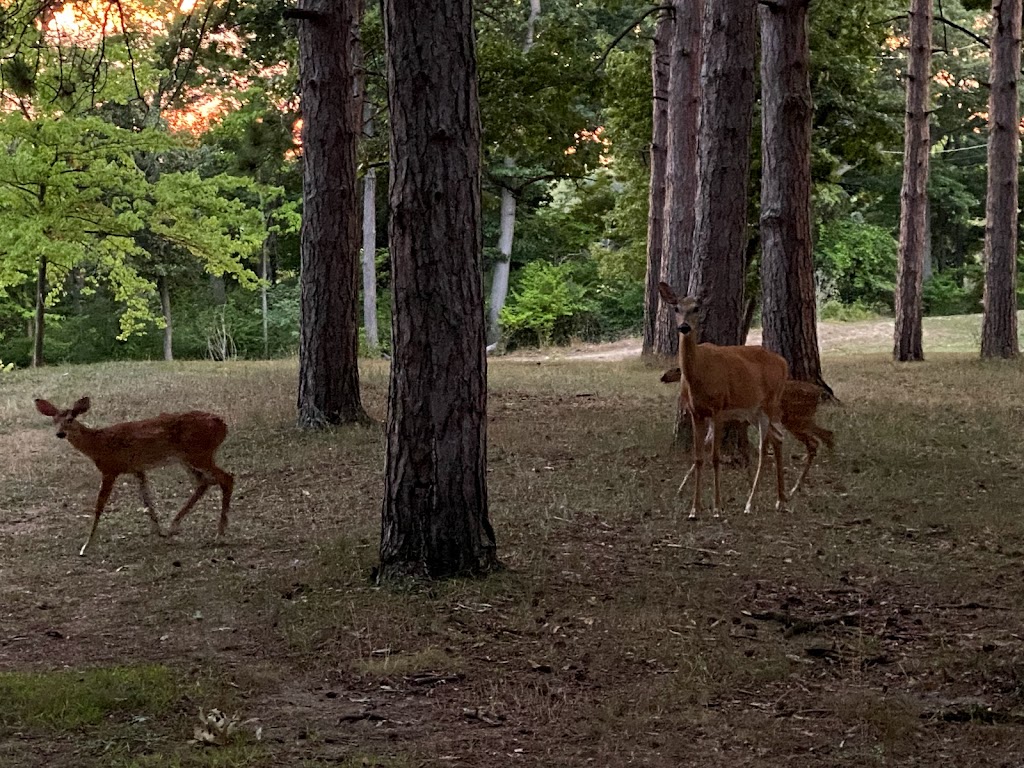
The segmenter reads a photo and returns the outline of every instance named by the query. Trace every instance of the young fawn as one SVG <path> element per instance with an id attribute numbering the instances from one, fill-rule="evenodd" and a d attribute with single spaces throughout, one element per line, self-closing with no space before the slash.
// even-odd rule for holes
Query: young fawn
<path id="1" fill-rule="evenodd" d="M 83 396 L 68 410 L 59 409 L 47 400 L 35 399 L 35 406 L 41 414 L 52 418 L 58 438 L 66 438 L 73 447 L 93 461 L 102 476 L 102 484 L 97 498 L 91 531 L 79 554 L 83 556 L 95 537 L 99 520 L 118 477 L 123 474 L 133 474 L 139 482 L 140 493 L 154 533 L 162 535 L 145 471 L 174 460 L 182 462 L 195 478 L 198 487 L 172 521 L 166 535 L 176 535 L 182 520 L 213 484 L 219 485 L 222 492 L 222 504 L 217 537 L 223 536 L 227 526 L 234 477 L 215 464 L 215 454 L 227 435 L 227 427 L 223 419 L 214 414 L 196 411 L 176 414 L 164 414 L 148 420 L 122 423 L 98 429 L 88 428 L 76 419 L 90 409 L 90 399 Z"/>
<path id="2" fill-rule="evenodd" d="M 790 492 L 791 496 L 796 494 L 807 477 L 819 448 L 824 443 L 830 450 L 834 448 L 834 433 L 816 423 L 815 418 L 818 406 L 822 399 L 823 389 L 812 383 L 787 379 L 781 399 L 781 424 L 790 434 L 804 445 L 807 451 L 801 473 Z M 665 371 L 660 380 L 666 383 L 681 381 L 681 372 L 678 367 Z M 684 487 L 693 470 L 693 466 L 684 478 L 680 490 Z"/>

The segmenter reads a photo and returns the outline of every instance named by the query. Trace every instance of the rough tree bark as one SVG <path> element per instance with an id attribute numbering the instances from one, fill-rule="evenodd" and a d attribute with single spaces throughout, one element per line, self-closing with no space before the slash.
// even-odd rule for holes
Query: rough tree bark
<path id="1" fill-rule="evenodd" d="M 754 96 L 756 32 L 755 0 L 706 0 L 703 31 L 704 51 L 701 77 L 702 93 L 699 123 L 696 207 L 692 268 L 688 293 L 701 302 L 702 341 L 723 345 L 741 344 L 744 305 L 745 261 L 750 147 Z"/>
<path id="2" fill-rule="evenodd" d="M 701 30 L 704 0 L 673 0 L 670 31 L 664 202 L 664 232 L 659 279 L 683 291 L 688 284 L 691 269 L 695 210 L 698 118 L 700 105 Z M 672 309 L 659 302 L 654 331 L 654 354 L 675 357 L 678 352 L 678 335 Z"/>
<path id="3" fill-rule="evenodd" d="M 1013 358 L 1019 355 L 1016 290 L 1017 285 L 1019 129 L 1018 81 L 1021 55 L 1021 0 L 993 0 L 992 11 L 991 83 L 989 105 L 988 180 L 986 216 L 984 305 L 980 355 L 987 358 Z"/>
<path id="4" fill-rule="evenodd" d="M 305 0 L 299 10 L 313 14 L 299 22 L 299 54 L 303 125 L 304 202 L 301 235 L 301 318 L 299 360 L 298 421 L 302 427 L 315 428 L 366 420 L 359 393 L 357 303 L 358 299 L 359 201 L 356 173 L 356 150 L 360 128 L 359 100 L 354 97 L 354 53 L 360 9 L 359 0 Z"/>
<path id="5" fill-rule="evenodd" d="M 642 352 L 645 357 L 655 353 L 656 326 L 660 303 L 658 287 L 662 269 L 664 237 L 666 142 L 668 123 L 668 95 L 672 17 L 663 11 L 656 25 L 651 63 L 653 89 L 652 98 L 652 113 L 653 125 L 650 149 L 649 209 L 648 213 L 647 254 Z"/>
<path id="6" fill-rule="evenodd" d="M 899 256 L 895 302 L 895 325 L 894 358 L 899 361 L 919 361 L 924 359 L 922 343 L 922 300 L 923 268 L 926 249 L 925 243 L 930 140 L 929 115 L 929 94 L 932 23 L 932 0 L 910 0 L 910 45 L 908 53 L 904 159 L 899 242 Z"/>
<path id="7" fill-rule="evenodd" d="M 812 108 L 809 72 L 808 13 L 809 0 L 778 0 L 760 7 L 762 110 L 761 265 L 763 346 L 787 359 L 792 378 L 823 384 L 817 333 L 815 288 L 811 233 L 811 188 L 810 167 Z"/>
<path id="8" fill-rule="evenodd" d="M 388 403 L 386 465 L 378 580 L 404 576 L 441 577 L 485 572 L 498 567 L 494 533 L 488 518 L 486 475 L 486 365 L 481 256 L 480 122 L 471 0 L 431 3 L 420 0 L 384 0 L 384 11 L 390 116 L 390 243 L 393 295 L 393 353 Z"/>

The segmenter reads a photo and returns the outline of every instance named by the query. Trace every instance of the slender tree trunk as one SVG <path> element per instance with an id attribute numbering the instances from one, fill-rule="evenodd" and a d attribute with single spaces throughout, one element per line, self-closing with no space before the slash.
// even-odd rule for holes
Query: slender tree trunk
<path id="1" fill-rule="evenodd" d="M 706 0 L 703 33 L 702 93 L 698 142 L 697 195 L 692 268 L 688 293 L 700 300 L 703 341 L 723 345 L 739 345 L 744 308 L 745 254 L 748 240 L 747 220 L 750 147 L 754 97 L 756 33 L 755 0 Z"/>
<path id="2" fill-rule="evenodd" d="M 360 123 L 360 103 L 353 92 L 356 75 L 353 65 L 360 5 L 356 0 L 304 0 L 301 8 L 318 13 L 318 18 L 299 22 L 299 50 L 303 124 L 304 203 L 301 236 L 301 329 L 299 355 L 298 417 L 299 426 L 314 428 L 366 420 L 359 393 L 357 303 L 358 299 L 359 201 L 356 172 L 356 153 Z"/>
<path id="3" fill-rule="evenodd" d="M 223 275 L 210 275 L 209 279 L 212 301 L 216 306 L 223 306 L 227 303 L 226 294 L 226 283 Z"/>
<path id="4" fill-rule="evenodd" d="M 268 297 L 269 287 L 272 283 L 271 274 L 271 266 L 277 247 L 277 233 L 270 229 L 274 224 L 274 212 L 278 205 L 272 201 L 266 201 L 263 207 L 264 220 L 268 230 L 263 242 L 261 250 L 260 275 L 262 281 L 260 289 L 263 354 L 264 359 L 269 359 L 269 304 Z"/>
<path id="5" fill-rule="evenodd" d="M 652 110 L 653 128 L 650 150 L 650 169 L 646 275 L 642 354 L 647 357 L 655 352 L 656 325 L 660 303 L 658 285 L 662 270 L 664 240 L 666 145 L 668 125 L 668 89 L 670 70 L 671 16 L 663 12 L 658 21 L 656 29 L 651 63 L 653 88 Z"/>
<path id="6" fill-rule="evenodd" d="M 932 0 L 912 0 L 910 11 L 910 46 L 908 54 L 904 160 L 899 243 L 899 257 L 895 303 L 896 322 L 895 329 L 894 358 L 899 361 L 919 361 L 924 359 L 922 341 L 922 301 L 923 267 L 926 249 L 925 242 L 930 141 L 929 114 L 929 94 L 932 22 Z"/>
<path id="7" fill-rule="evenodd" d="M 490 295 L 487 334 L 488 344 L 497 344 L 501 337 L 500 315 L 507 298 L 510 276 L 510 266 L 516 218 L 517 202 L 516 194 L 510 187 L 502 187 L 501 196 L 499 246 L 499 258 L 494 267 L 492 274 L 492 287 Z M 541 11 L 541 0 L 530 0 L 530 12 L 527 20 L 523 54 L 529 53 L 534 43 L 535 30 Z M 504 160 L 505 168 L 515 168 L 515 159 L 507 156 Z"/>
<path id="8" fill-rule="evenodd" d="M 376 235 L 376 204 L 377 184 L 376 169 L 369 164 L 363 178 L 362 244 L 363 324 L 368 352 L 372 356 L 377 356 L 379 347 L 379 334 L 377 314 Z M 365 65 L 361 64 L 362 75 L 358 80 L 360 87 L 359 95 L 362 105 L 362 134 L 366 139 L 375 136 L 374 105 L 366 96 L 365 79 Z M 364 53 L 360 45 L 360 57 Z"/>
<path id="9" fill-rule="evenodd" d="M 807 19 L 809 0 L 778 0 L 772 4 L 761 6 L 762 162 L 761 222 L 762 259 L 761 266 L 763 345 L 788 360 L 791 378 L 823 384 L 817 333 L 815 292 L 811 234 L 811 186 L 810 167 L 812 108 L 809 69 L 810 60 Z"/>
<path id="10" fill-rule="evenodd" d="M 363 311 L 364 329 L 368 350 L 371 355 L 376 355 L 379 347 L 379 334 L 377 316 L 376 238 L 376 169 L 368 168 L 364 176 L 363 183 L 363 211 L 362 270 L 363 292 Z"/>
<path id="11" fill-rule="evenodd" d="M 173 330 L 170 295 L 168 281 L 166 275 L 159 275 L 157 278 L 157 285 L 160 296 L 162 313 L 164 322 L 163 337 L 163 359 L 166 361 L 173 361 Z"/>
<path id="12" fill-rule="evenodd" d="M 47 261 L 46 256 L 41 256 L 38 265 L 35 296 L 35 310 L 33 330 L 33 350 L 31 364 L 33 368 L 45 365 L 44 354 L 45 312 L 45 303 L 47 292 L 47 283 L 46 279 Z"/>
<path id="13" fill-rule="evenodd" d="M 1016 290 L 1017 280 L 1018 222 L 1019 118 L 1018 85 L 1021 54 L 1021 0 L 993 0 L 992 11 L 991 85 L 989 106 L 988 181 L 986 216 L 984 308 L 980 354 L 987 358 L 1013 358 L 1019 355 Z"/>
<path id="14" fill-rule="evenodd" d="M 499 248 L 499 257 L 493 269 L 488 320 L 488 331 L 487 340 L 490 345 L 500 341 L 500 314 L 505 304 L 508 292 L 510 273 L 510 263 L 516 217 L 517 201 L 514 193 L 508 187 L 503 187 L 501 191 Z M 514 167 L 514 161 L 510 156 L 504 160 L 506 167 Z"/>
<path id="15" fill-rule="evenodd" d="M 486 354 L 481 259 L 480 120 L 471 0 L 429 3 L 418 0 L 385 0 L 383 7 L 387 57 L 390 121 L 390 242 L 393 294 L 393 357 L 388 402 L 386 461 L 379 580 L 408 575 L 434 577 L 485 572 L 498 567 L 494 533 L 488 518 L 486 474 Z"/>
<path id="16" fill-rule="evenodd" d="M 673 0 L 668 86 L 664 210 L 664 234 L 659 278 L 681 292 L 687 289 L 691 269 L 696 198 L 698 121 L 700 104 L 701 31 L 703 14 L 703 0 Z M 678 335 L 672 309 L 659 302 L 654 331 L 654 354 L 675 357 L 678 351 Z"/>

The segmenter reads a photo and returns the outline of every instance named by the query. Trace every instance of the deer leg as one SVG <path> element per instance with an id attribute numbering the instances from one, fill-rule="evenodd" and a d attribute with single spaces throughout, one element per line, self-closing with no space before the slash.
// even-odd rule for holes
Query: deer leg
<path id="1" fill-rule="evenodd" d="M 99 520 L 112 492 L 117 476 L 104 474 L 100 490 L 97 497 L 93 521 L 88 539 L 80 550 L 79 555 L 84 556 L 95 536 Z"/>
<path id="2" fill-rule="evenodd" d="M 744 513 L 749 514 L 752 510 L 753 501 L 760 479 L 763 469 L 765 450 L 768 439 L 769 422 L 765 415 L 761 414 L 758 421 L 759 442 L 758 449 L 758 460 L 757 467 L 747 502 L 745 506 Z"/>
<path id="3" fill-rule="evenodd" d="M 139 483 L 140 493 L 144 508 L 151 521 L 151 531 L 157 535 L 162 536 L 164 535 L 161 529 L 157 515 L 150 485 L 144 472 L 138 471 L 135 475 Z"/>
<path id="4" fill-rule="evenodd" d="M 785 511 L 787 508 L 787 499 L 785 489 L 785 470 L 783 452 L 783 444 L 782 439 L 772 434 L 769 435 L 775 457 L 775 461 L 777 481 L 777 494 L 776 511 Z"/>
<path id="5" fill-rule="evenodd" d="M 804 481 L 808 475 L 817 452 L 817 443 L 815 439 L 810 436 L 800 436 L 801 441 L 803 441 L 807 450 L 801 474 L 799 476 L 795 484 L 790 492 L 790 497 L 795 496 Z"/>
<path id="6" fill-rule="evenodd" d="M 714 482 L 714 497 L 713 516 L 717 518 L 720 514 L 721 503 L 720 482 L 720 448 L 724 424 L 715 419 L 711 422 L 712 438 L 712 462 Z"/>
<path id="7" fill-rule="evenodd" d="M 693 473 L 695 468 L 695 463 L 692 462 L 677 490 L 677 495 L 681 494 L 686 484 Z M 713 426 L 710 426 L 705 441 L 706 444 L 711 442 L 714 439 Z"/>
<path id="8" fill-rule="evenodd" d="M 230 503 L 234 483 L 232 475 L 214 464 L 211 468 L 213 475 L 221 489 L 222 495 L 221 514 L 219 519 L 217 536 L 220 538 L 224 536 L 228 523 L 228 519 Z"/>
<path id="9" fill-rule="evenodd" d="M 174 517 L 168 529 L 168 536 L 176 535 L 179 531 L 182 520 L 202 497 L 213 483 L 209 475 L 205 472 L 193 466 L 188 466 L 189 471 L 192 473 L 197 482 L 197 486 L 188 500 L 178 513 Z"/>
<path id="10" fill-rule="evenodd" d="M 692 414 L 693 442 L 694 495 L 689 519 L 696 519 L 702 508 L 701 492 L 702 488 L 702 473 L 704 457 L 704 437 L 708 422 L 707 418 L 699 418 Z"/>

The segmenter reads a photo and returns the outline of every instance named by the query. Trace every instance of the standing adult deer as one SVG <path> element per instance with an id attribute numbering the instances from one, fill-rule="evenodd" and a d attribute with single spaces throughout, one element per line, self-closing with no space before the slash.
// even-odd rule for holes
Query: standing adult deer
<path id="1" fill-rule="evenodd" d="M 150 519 L 153 533 L 162 534 L 145 471 L 174 460 L 182 462 L 195 478 L 197 485 L 192 495 L 171 522 L 166 535 L 176 535 L 182 520 L 212 485 L 218 484 L 223 492 L 218 537 L 223 536 L 228 523 L 229 506 L 234 478 L 215 463 L 215 454 L 227 435 L 227 427 L 222 417 L 199 411 L 163 415 L 147 420 L 121 423 L 98 429 L 88 428 L 76 419 L 90 409 L 90 399 L 83 396 L 68 410 L 59 409 L 47 400 L 35 399 L 35 406 L 40 413 L 53 419 L 57 438 L 66 438 L 73 447 L 93 461 L 103 477 L 96 504 L 90 535 L 78 554 L 83 556 L 95 537 L 99 520 L 118 477 L 123 474 L 132 474 L 137 478 L 144 507 Z"/>
<path id="2" fill-rule="evenodd" d="M 704 457 L 704 438 L 710 423 L 712 430 L 712 462 L 714 478 L 714 516 L 718 517 L 720 508 L 720 456 L 721 428 L 728 420 L 740 420 L 758 424 L 759 434 L 757 469 L 744 512 L 750 513 L 763 468 L 767 443 L 771 441 L 776 459 L 777 493 L 776 509 L 784 509 L 787 502 L 784 484 L 784 470 L 781 453 L 781 397 L 788 375 L 788 365 L 782 357 L 757 346 L 720 346 L 708 343 L 698 344 L 699 326 L 697 299 L 690 297 L 680 300 L 668 284 L 661 282 L 658 287 L 661 297 L 674 311 L 679 333 L 679 359 L 682 378 L 680 405 L 690 413 L 693 428 L 694 498 L 689 517 L 695 519 L 702 509 L 702 473 Z"/>
<path id="3" fill-rule="evenodd" d="M 792 497 L 797 493 L 808 475 L 819 448 L 823 443 L 830 449 L 834 449 L 834 433 L 818 424 L 815 419 L 818 406 L 822 400 L 824 390 L 814 383 L 794 380 L 790 379 L 786 381 L 781 400 L 781 424 L 790 434 L 804 445 L 807 451 L 800 476 L 788 494 Z M 665 383 L 679 382 L 682 377 L 680 368 L 676 367 L 668 370 L 661 376 L 661 381 Z M 695 469 L 692 464 L 679 488 L 680 493 Z M 713 440 L 713 435 L 709 435 L 705 442 Z M 834 399 L 834 395 L 828 394 Z"/>

